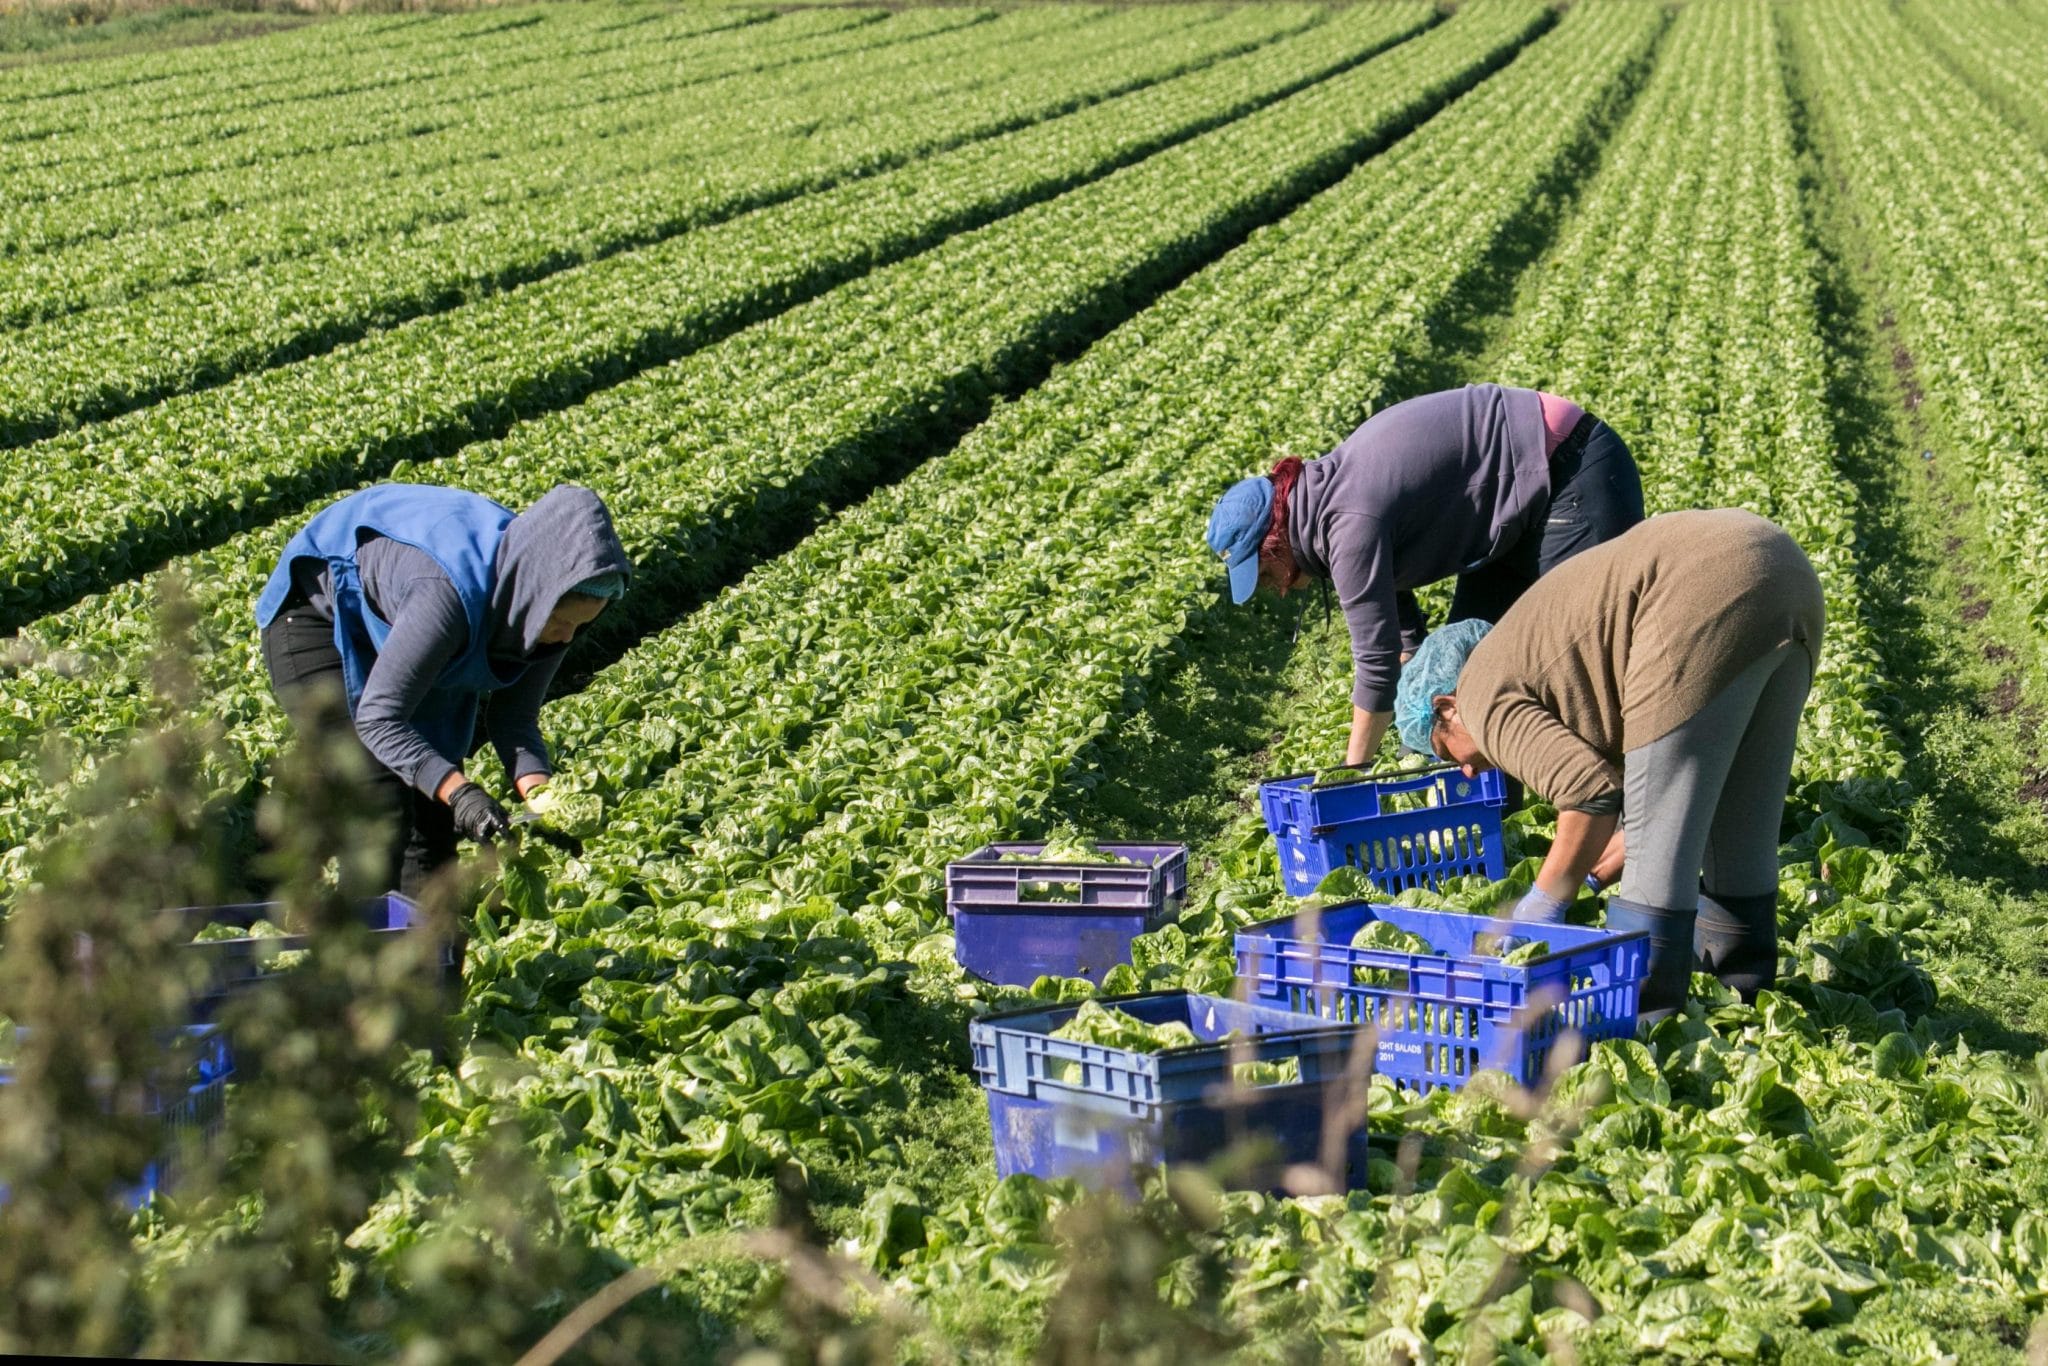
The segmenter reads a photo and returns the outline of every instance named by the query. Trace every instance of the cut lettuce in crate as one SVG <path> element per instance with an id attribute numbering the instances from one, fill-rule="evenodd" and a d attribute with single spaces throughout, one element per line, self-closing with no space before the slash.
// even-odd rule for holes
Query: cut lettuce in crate
<path id="1" fill-rule="evenodd" d="M 1298 1084 L 1301 1079 L 1299 1058 L 1281 1058 L 1270 1060 L 1255 1060 L 1237 1063 L 1233 1066 L 1233 1083 L 1242 1087 L 1254 1087 Z M 1242 1037 L 1235 1032 L 1227 1038 Z"/>
<path id="2" fill-rule="evenodd" d="M 1522 966 L 1547 956 L 1551 951 L 1548 941 L 1528 938 L 1510 933 L 1481 932 L 1474 937 L 1472 954 L 1477 957 L 1496 957 L 1505 966 Z"/>
<path id="3" fill-rule="evenodd" d="M 1000 855 L 998 862 L 1011 864 L 1122 865 L 1133 861 L 1100 849 L 1094 840 L 1081 835 L 1070 827 L 1059 827 L 1049 834 L 1040 851 L 1034 854 L 1011 852 Z M 1019 883 L 1019 895 L 1023 900 L 1035 902 L 1080 902 L 1082 889 L 1080 882 L 1068 880 L 1030 880 Z"/>
<path id="4" fill-rule="evenodd" d="M 1421 936 L 1382 920 L 1370 920 L 1352 938 L 1351 947 L 1355 949 L 1377 950 L 1427 956 L 1442 956 L 1437 948 Z M 1405 970 L 1358 965 L 1354 968 L 1353 975 L 1355 984 L 1404 991 L 1409 988 L 1409 975 Z"/>
<path id="5" fill-rule="evenodd" d="M 1309 786 L 1309 791 L 1323 791 L 1378 780 L 1395 780 L 1432 767 L 1433 761 L 1424 756 L 1410 756 L 1399 764 L 1368 769 L 1350 766 L 1338 766 L 1315 771 Z M 1410 792 L 1383 792 L 1379 794 L 1378 810 L 1381 815 L 1424 809 L 1440 804 L 1440 794 L 1435 784 Z"/>
<path id="6" fill-rule="evenodd" d="M 207 943 L 246 939 L 271 939 L 287 937 L 287 932 L 268 919 L 259 919 L 247 927 L 220 922 L 210 922 L 194 935 L 190 943 Z"/>
<path id="7" fill-rule="evenodd" d="M 1116 1008 L 1089 1001 L 1082 1004 L 1072 1019 L 1052 1032 L 1049 1037 L 1149 1054 L 1200 1044 L 1200 1040 L 1190 1027 L 1179 1021 L 1150 1024 Z"/>
<path id="8" fill-rule="evenodd" d="M 1373 899 L 1379 890 L 1361 870 L 1348 866 L 1334 869 L 1320 881 L 1312 895 L 1299 901 L 1301 910 L 1313 911 L 1351 902 Z M 1471 951 L 1474 957 L 1496 957 L 1507 966 L 1522 966 L 1550 955 L 1549 941 L 1528 938 L 1508 932 L 1476 934 Z M 1368 922 L 1353 938 L 1351 947 L 1437 956 L 1444 954 L 1420 936 L 1378 919 Z M 1406 990 L 1407 974 L 1399 970 L 1355 967 L 1354 980 L 1357 984 Z M 1395 903 L 1470 913 L 1466 907 L 1422 889 L 1408 889 Z M 1493 886 L 1481 879 L 1468 880 L 1488 890 Z"/>
<path id="9" fill-rule="evenodd" d="M 1116 1008 L 1091 1001 L 1082 1003 L 1074 1018 L 1050 1033 L 1051 1038 L 1115 1048 L 1135 1053 L 1154 1054 L 1180 1048 L 1197 1046 L 1203 1042 L 1186 1023 L 1171 1020 L 1152 1025 Z M 1292 1084 L 1300 1082 L 1299 1059 L 1285 1058 L 1267 1061 L 1251 1060 L 1234 1064 L 1233 1082 L 1246 1087 Z M 1047 1058 L 1047 1079 L 1070 1083 L 1081 1081 L 1084 1067 L 1079 1061 Z M 1219 1040 L 1222 1044 L 1245 1039 L 1240 1031 L 1232 1031 Z"/>
<path id="10" fill-rule="evenodd" d="M 1332 870 L 1321 879 L 1310 896 L 1300 899 L 1300 907 L 1305 910 L 1318 910 L 1341 904 L 1372 899 L 1379 895 L 1379 889 L 1363 871 L 1355 866 L 1345 865 Z"/>
<path id="11" fill-rule="evenodd" d="M 1060 827 L 1049 834 L 1040 851 L 1034 854 L 1011 852 L 1002 854 L 998 861 L 1004 863 L 1047 863 L 1109 865 L 1125 864 L 1132 861 L 1118 855 L 1102 850 L 1093 839 L 1081 835 L 1069 827 Z"/>

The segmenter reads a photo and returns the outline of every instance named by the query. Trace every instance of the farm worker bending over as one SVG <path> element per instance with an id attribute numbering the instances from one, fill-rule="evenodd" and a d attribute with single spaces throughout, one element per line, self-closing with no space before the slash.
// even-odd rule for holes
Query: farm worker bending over
<path id="1" fill-rule="evenodd" d="M 255 609 L 273 689 L 300 725 L 307 724 L 312 689 L 338 687 L 396 823 L 390 854 L 391 883 L 411 891 L 454 856 L 457 833 L 482 842 L 500 838 L 509 827 L 505 809 L 460 769 L 471 752 L 481 699 L 491 693 L 487 730 L 521 798 L 531 800 L 552 774 L 550 757 L 537 725 L 539 709 L 571 638 L 625 590 L 632 571 L 603 502 L 587 488 L 558 485 L 519 515 L 480 495 L 433 486 L 389 484 L 356 493 L 323 510 L 289 542 Z"/>
<path id="2" fill-rule="evenodd" d="M 1373 415 L 1332 452 L 1316 460 L 1282 459 L 1269 474 L 1240 481 L 1223 495 L 1210 519 L 1206 543 L 1227 561 L 1233 601 L 1243 604 L 1260 584 L 1281 596 L 1315 576 L 1334 584 L 1349 627 L 1354 660 L 1353 719 L 1345 762 L 1361 764 L 1373 753 L 1389 724 L 1401 663 L 1428 631 L 1413 590 L 1455 574 L 1458 581 L 1448 620 L 1496 619 L 1534 582 L 1569 557 L 1626 531 L 1644 516 L 1640 478 L 1628 448 L 1611 428 L 1567 400 L 1532 390 L 1483 384 L 1413 398 Z"/>
<path id="3" fill-rule="evenodd" d="M 1626 861 L 1618 896 L 1608 901 L 1607 927 L 1650 934 L 1652 966 L 1640 1000 L 1644 1011 L 1665 1011 L 1681 1005 L 1695 961 L 1749 999 L 1776 979 L 1777 849 L 1799 718 L 1813 675 L 1825 625 L 1821 587 L 1803 551 L 1782 529 L 1746 511 L 1726 509 L 1665 514 L 1573 559 L 1537 584 L 1493 626 L 1469 620 L 1430 636 L 1404 669 L 1395 711 L 1403 741 L 1460 765 L 1468 776 L 1496 766 L 1520 779 L 1558 807 L 1558 833 L 1533 888 L 1514 909 L 1517 920 L 1557 920 L 1617 833 L 1617 812 L 1625 812 Z"/>

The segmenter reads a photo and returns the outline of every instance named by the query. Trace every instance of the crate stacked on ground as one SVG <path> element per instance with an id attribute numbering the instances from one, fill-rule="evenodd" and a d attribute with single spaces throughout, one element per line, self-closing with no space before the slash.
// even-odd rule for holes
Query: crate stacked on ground
<path id="1" fill-rule="evenodd" d="M 1596 1040 L 1633 1035 L 1648 952 L 1646 936 L 1569 925 L 1524 923 L 1456 913 L 1351 902 L 1253 926 L 1235 935 L 1239 992 L 1255 1004 L 1374 1030 L 1377 1070 L 1407 1087 L 1462 1087 L 1479 1069 L 1499 1069 L 1524 1085 L 1534 1085 L 1556 1066 L 1578 1057 Z M 1435 954 L 1353 946 L 1353 938 L 1375 920 L 1426 940 Z M 1505 963 L 1499 954 L 1539 940 L 1548 950 L 1522 963 Z M 1572 1052 L 1554 1060 L 1552 1051 L 1569 1040 Z"/>
<path id="2" fill-rule="evenodd" d="M 1417 771 L 1370 774 L 1354 768 L 1294 775 L 1265 781 L 1260 787 L 1261 807 L 1268 829 L 1275 836 L 1285 889 L 1294 896 L 1307 896 L 1327 874 L 1342 866 L 1357 867 L 1390 897 L 1412 886 L 1436 887 L 1447 877 L 1476 874 L 1497 880 L 1506 873 L 1502 845 L 1502 809 L 1506 803 L 1506 784 L 1497 770 L 1469 778 L 1447 764 Z"/>
<path id="3" fill-rule="evenodd" d="M 1099 983 L 1110 968 L 1131 961 L 1131 940 L 1173 921 L 1187 892 L 1187 847 L 1179 844 L 1102 843 L 1093 850 L 1117 862 L 1094 862 L 1044 857 L 1048 846 L 1041 843 L 993 843 L 947 866 L 947 901 L 954 928 L 957 961 L 970 972 L 991 982 L 1026 986 L 1041 976 L 1082 978 Z"/>
<path id="4" fill-rule="evenodd" d="M 129 1093 L 102 1097 L 107 1111 L 153 1120 L 160 1131 L 153 1154 L 141 1170 L 122 1174 L 122 1184 L 109 1194 L 132 1208 L 146 1204 L 155 1193 L 175 1183 L 184 1161 L 214 1142 L 225 1128 L 227 1085 L 235 1073 L 234 1057 L 227 1036 L 212 1024 L 197 1024 L 179 1032 L 183 1037 L 165 1041 L 165 1072 Z M 0 1060 L 0 1086 L 13 1085 L 16 1080 L 11 1060 Z M 16 1028 L 11 1037 L 22 1038 L 27 1029 Z M 8 1190 L 0 1185 L 0 1204 L 5 1202 Z"/>
<path id="5" fill-rule="evenodd" d="M 1359 1037 L 1356 1029 L 1306 1019 L 1295 1012 L 1174 990 L 1098 1001 L 1149 1025 L 1180 1023 L 1199 1043 L 1151 1053 L 1052 1036 L 1088 1003 L 1046 1006 L 992 1015 L 972 1023 L 970 1037 L 975 1075 L 987 1094 L 999 1174 L 1068 1177 L 1130 1190 L 1135 1169 L 1161 1162 L 1206 1163 L 1219 1158 L 1232 1185 L 1275 1188 L 1288 1168 L 1315 1163 L 1339 1182 L 1362 1170 L 1350 1115 L 1362 1130 L 1364 1068 L 1347 1068 Z"/>

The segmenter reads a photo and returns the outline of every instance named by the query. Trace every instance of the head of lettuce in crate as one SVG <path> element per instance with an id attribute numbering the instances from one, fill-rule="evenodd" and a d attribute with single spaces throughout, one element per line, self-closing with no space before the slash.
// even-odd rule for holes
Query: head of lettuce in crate
<path id="1" fill-rule="evenodd" d="M 1210 519 L 1206 542 L 1227 564 L 1233 601 L 1243 604 L 1259 586 L 1281 596 L 1313 579 L 1334 587 L 1349 627 L 1353 657 L 1353 722 L 1344 762 L 1359 765 L 1373 755 L 1390 722 L 1399 669 L 1429 632 L 1415 590 L 1451 577 L 1457 581 L 1447 620 L 1496 620 L 1530 585 L 1572 556 L 1624 532 L 1644 516 L 1640 478 L 1627 446 L 1612 429 L 1571 401 L 1541 391 L 1482 384 L 1407 399 L 1374 415 L 1329 453 L 1315 460 L 1283 459 L 1269 473 L 1241 481 L 1223 494 Z"/>
<path id="2" fill-rule="evenodd" d="M 343 696 L 354 735 L 369 754 L 375 796 L 393 816 L 388 883 L 413 892 L 437 868 L 453 859 L 458 835 L 485 842 L 503 838 L 511 823 L 503 806 L 461 768 L 472 751 L 481 703 L 488 695 L 487 732 L 520 798 L 545 812 L 553 764 L 538 725 L 539 709 L 572 638 L 626 591 L 632 571 L 605 504 L 590 489 L 560 484 L 518 514 L 481 495 L 432 485 L 384 484 L 350 495 L 321 511 L 289 541 L 257 604 L 256 615 L 273 688 L 298 727 L 314 724 L 322 694 Z"/>
<path id="3" fill-rule="evenodd" d="M 1558 835 L 1515 919 L 1558 920 L 1598 862 L 1624 862 L 1618 895 L 1607 902 L 1607 925 L 1650 935 L 1650 973 L 1641 997 L 1646 1012 L 1668 1011 L 1681 1003 L 1691 970 L 1709 971 L 1750 999 L 1776 979 L 1778 843 L 1800 714 L 1814 675 L 1824 628 L 1821 586 L 1804 552 L 1783 529 L 1745 510 L 1723 509 L 1667 513 L 1573 559 L 1537 584 L 1494 624 L 1464 623 L 1431 636 L 1405 666 L 1396 699 L 1396 724 L 1405 743 L 1459 765 L 1469 775 L 1498 766 L 1558 807 Z"/>

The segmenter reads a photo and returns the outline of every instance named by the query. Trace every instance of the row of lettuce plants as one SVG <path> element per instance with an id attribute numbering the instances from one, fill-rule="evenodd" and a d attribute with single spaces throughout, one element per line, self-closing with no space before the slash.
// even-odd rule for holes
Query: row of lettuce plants
<path id="1" fill-rule="evenodd" d="M 2019 596 L 2043 632 L 2048 624 L 2048 386 L 2048 245 L 2037 230 L 2048 205 L 2048 149 L 2014 127 L 1942 66 L 1918 58 L 1923 50 L 1891 8 L 1847 0 L 1801 7 L 1787 22 L 1803 78 L 1811 84 L 1823 158 L 1870 248 L 1900 346 L 1935 456 L 1962 471 L 1954 486 L 1971 491 L 2004 592 Z"/>
<path id="2" fill-rule="evenodd" d="M 529 82 L 479 80 L 469 95 L 372 133 L 336 132 L 330 119 L 314 119 L 298 134 L 282 134 L 270 155 L 227 142 L 213 165 L 167 166 L 161 153 L 142 154 L 135 166 L 102 184 L 70 185 L 70 192 L 36 202 L 36 212 L 9 222 L 6 243 L 13 253 L 36 252 L 285 200 L 324 188 L 389 176 L 393 160 L 417 172 L 488 159 L 488 149 L 544 136 L 551 123 L 577 116 L 603 128 L 612 105 L 664 95 L 673 100 L 726 93 L 758 76 L 808 66 L 808 49 L 825 46 L 824 61 L 842 46 L 870 47 L 895 29 L 829 29 L 822 33 L 783 32 L 778 26 L 759 25 L 702 34 L 679 21 L 667 43 L 657 34 L 608 58 L 584 79 L 573 79 L 574 63 L 550 77 L 545 67 Z M 74 178 L 60 165 L 47 177 L 61 185 Z M 305 106 L 309 117 L 324 103 L 315 99 Z"/>
<path id="3" fill-rule="evenodd" d="M 1938 1325 L 2024 1320 L 2042 1304 L 2048 1242 L 2037 1208 L 2043 1081 L 2022 1061 L 1974 1052 L 1927 1013 L 1934 999 L 1905 958 L 1931 916 L 1906 858 L 1870 846 L 1886 803 L 1906 800 L 1859 588 L 1854 495 L 1845 491 L 1816 286 L 1822 269 L 1799 193 L 1799 161 L 1769 6 L 1747 4 L 1684 9 L 1652 80 L 1557 244 L 1538 264 L 1486 373 L 1575 395 L 1626 433 L 1643 463 L 1652 507 L 1741 504 L 1778 518 L 1807 545 L 1828 588 L 1831 636 L 1798 757 L 1798 832 L 1786 845 L 1780 909 L 1790 945 L 1781 989 L 1747 1008 L 1697 978 L 1694 1004 L 1640 1042 L 1603 1044 L 1538 1099 L 1487 1086 L 1376 1110 L 1377 1121 L 1426 1145 L 1410 1186 L 1392 1171 L 1369 1193 L 1301 1200 L 1232 1195 L 1163 1272 L 1221 1258 L 1235 1269 L 1227 1322 L 1264 1348 L 1533 1360 L 1558 1351 L 1593 1359 L 1818 1351 L 1936 1360 L 1946 1340 Z M 1215 842 L 1216 879 L 1193 918 L 1149 945 L 1119 985 L 1228 982 L 1227 933 L 1248 919 L 1283 912 L 1270 842 L 1254 813 Z M 935 1255 L 912 1258 L 906 1284 L 956 1294 L 962 1268 L 1015 1244 L 982 1236 L 976 1209 L 957 1208 L 927 1221 Z M 1275 752 L 1281 766 L 1325 762 L 1349 718 L 1315 707 Z M 1516 818 L 1523 849 L 1541 852 L 1543 811 Z M 1064 1191 L 1017 1238 L 1045 1242 Z M 1499 889 L 1458 888 L 1449 904 L 1488 907 Z"/>
<path id="4" fill-rule="evenodd" d="M 1414 25 L 1417 9 L 1344 11 L 1306 37 L 1086 110 L 819 195 L 805 197 L 400 326 L 304 362 L 256 374 L 9 452 L 7 466 L 38 471 L 23 517 L 41 528 L 0 557 L 0 623 L 17 624 L 37 606 L 115 583 L 181 549 L 218 541 L 236 527 L 266 524 L 311 497 L 381 473 L 397 459 L 446 451 L 691 349 L 846 278 L 1052 195 L 1245 113 L 1381 48 Z"/>
<path id="5" fill-rule="evenodd" d="M 2048 146 L 2048 100 L 2043 99 L 2039 77 L 2044 60 L 2048 60 L 2048 13 L 1998 3 L 1994 0 L 1970 0 L 1944 5 L 1924 1 L 1903 7 L 1899 12 L 1930 49 L 2014 123 Z"/>
<path id="6" fill-rule="evenodd" d="M 400 237 L 418 228 L 461 218 L 499 204 L 578 192 L 677 156 L 672 130 L 722 128 L 740 105 L 751 115 L 718 138 L 721 143 L 743 140 L 749 131 L 784 131 L 803 119 L 822 125 L 872 114 L 882 97 L 864 79 L 976 55 L 981 47 L 1057 30 L 1059 11 L 1043 11 L 1038 23 L 977 24 L 936 31 L 925 39 L 692 86 L 650 89 L 582 71 L 564 80 L 583 97 L 606 88 L 606 97 L 542 110 L 495 111 L 489 124 L 454 128 L 306 165 L 280 198 L 236 201 L 210 216 L 128 226 L 117 234 L 0 259 L 0 323 L 21 325 L 294 256 Z M 914 97 L 921 99 L 987 79 L 994 62 L 973 61 L 946 83 L 936 68 L 923 74 Z M 517 140 L 508 139 L 499 119 L 514 111 L 528 123 Z"/>
<path id="7" fill-rule="evenodd" d="M 430 203 L 435 220 L 388 234 L 349 226 L 350 242 L 328 250 L 289 250 L 298 214 L 248 238 L 245 250 L 275 244 L 274 260 L 81 312 L 0 337 L 0 373 L 15 380 L 12 398 L 0 406 L 0 427 L 17 441 L 332 346 L 344 338 L 638 247 L 1053 116 L 1244 49 L 1298 24 L 1285 10 L 1254 10 L 1186 37 L 1177 32 L 1128 46 L 1116 40 L 1159 30 L 1158 17 L 1145 11 L 1072 32 L 1057 11 L 1031 11 L 967 35 L 1007 40 L 965 53 L 931 42 L 935 91 L 928 96 L 915 76 L 894 81 L 898 97 L 879 113 L 852 118 L 844 84 L 801 98 L 707 110 L 639 137 L 600 138 L 551 150 L 537 168 L 536 194 L 518 193 L 517 168 L 460 171 L 465 194 L 423 201 L 395 188 L 387 197 L 391 218 L 410 219 Z M 63 253 L 89 272 L 98 250 Z M 859 72 L 848 84 L 866 85 L 878 77 Z M 137 255 L 128 270 L 151 268 Z M 579 167 L 565 176 L 563 157 Z"/>
<path id="8" fill-rule="evenodd" d="M 214 45 L 170 46 L 107 57 L 93 62 L 40 64 L 15 69 L 0 96 L 0 106 L 16 116 L 32 111 L 61 111 L 60 127 L 118 117 L 125 104 L 81 98 L 118 91 L 145 105 L 173 112 L 194 100 L 202 103 L 241 91 L 255 92 L 309 81 L 317 75 L 316 53 L 334 52 L 338 60 L 349 61 L 367 54 L 395 59 L 416 48 L 464 40 L 472 35 L 522 27 L 534 20 L 538 6 L 526 6 L 516 13 L 468 14 L 439 26 L 423 14 L 365 16 L 364 22 L 321 33 L 298 30 L 275 31 L 226 53 Z M 14 141 L 23 132 L 45 135 L 58 129 L 9 124 L 0 141 Z M 766 18 L 766 11 L 733 10 L 736 17 Z"/>
<path id="9" fill-rule="evenodd" d="M 658 621 L 672 600 L 713 590 L 738 556 L 817 500 L 885 472 L 924 424 L 948 425 L 1068 347 L 1078 332 L 1120 315 L 1125 289 L 1154 288 L 1273 212 L 1273 197 L 1307 176 L 1326 175 L 1513 48 L 1539 12 L 1487 7 L 1462 26 L 1395 49 L 1352 76 L 1101 181 L 866 278 L 704 352 L 435 464 L 398 472 L 475 489 L 520 505 L 564 478 L 605 488 L 643 573 L 645 611 Z M 53 725 L 96 754 L 134 722 L 146 687 L 147 586 L 135 583 L 32 626 L 24 635 L 39 654 L 10 680 L 16 710 L 6 721 L 12 836 L 26 841 L 40 813 L 53 818 L 62 793 L 37 781 L 42 729 Z M 260 757 L 275 741 L 245 607 L 290 528 L 271 525 L 180 567 L 196 585 L 216 646 L 202 665 L 221 715 L 236 716 L 238 740 Z M 1370 21 L 1398 25 L 1421 15 L 1419 8 Z M 94 659 L 81 671 L 68 656 L 83 647 Z M 1142 117 L 1121 135 L 1145 135 Z"/>
<path id="10" fill-rule="evenodd" d="M 600 70 L 640 54 L 677 56 L 662 40 L 727 33 L 705 47 L 709 56 L 745 38 L 756 50 L 770 48 L 769 34 L 784 40 L 875 26 L 881 14 L 854 10 L 781 28 L 770 24 L 739 25 L 679 16 L 649 30 L 599 34 L 588 29 L 594 8 L 565 23 L 520 25 L 480 39 L 453 29 L 430 47 L 352 54 L 343 47 L 329 64 L 309 55 L 252 90 L 220 73 L 194 83 L 203 89 L 165 89 L 154 99 L 140 92 L 135 100 L 83 99 L 43 103 L 19 114 L 0 143 L 0 162 L 25 196 L 62 197 L 126 182 L 224 170 L 270 156 L 306 155 L 320 150 L 318 109 L 329 107 L 364 120 L 359 130 L 326 129 L 333 149 L 405 135 L 405 91 L 413 92 L 421 126 L 431 127 L 449 102 L 530 88 L 552 63 L 588 61 Z"/>

